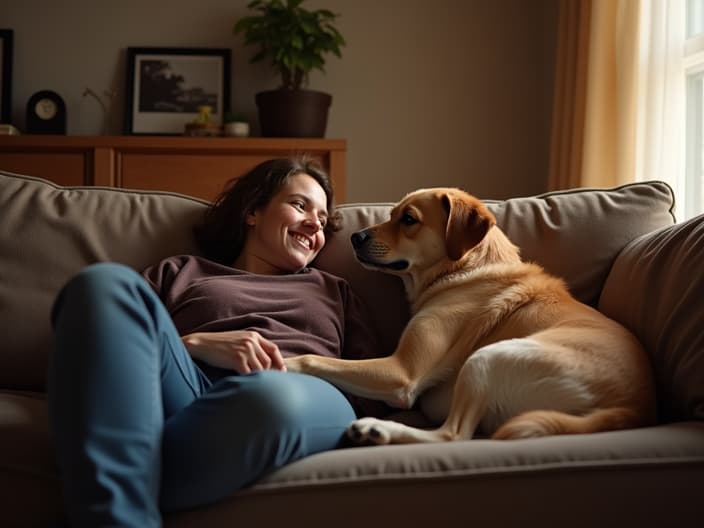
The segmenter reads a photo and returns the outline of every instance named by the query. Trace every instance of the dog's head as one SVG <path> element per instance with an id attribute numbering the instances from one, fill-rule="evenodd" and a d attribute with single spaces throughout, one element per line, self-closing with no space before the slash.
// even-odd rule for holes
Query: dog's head
<path id="1" fill-rule="evenodd" d="M 398 275 L 422 273 L 432 268 L 441 269 L 450 267 L 483 240 L 489 230 L 495 223 L 495 218 L 485 205 L 476 198 L 458 189 L 450 188 L 420 189 L 407 195 L 393 208 L 389 220 L 353 234 L 351 238 L 357 259 L 366 267 Z"/>

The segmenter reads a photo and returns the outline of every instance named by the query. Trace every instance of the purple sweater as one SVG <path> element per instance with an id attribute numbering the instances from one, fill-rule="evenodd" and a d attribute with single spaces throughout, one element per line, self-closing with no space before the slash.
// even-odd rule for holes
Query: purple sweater
<path id="1" fill-rule="evenodd" d="M 280 275 L 258 275 L 219 264 L 197 256 L 182 255 L 167 258 L 143 271 L 143 275 L 163 302 L 171 316 L 180 335 L 196 332 L 215 332 L 231 330 L 255 330 L 264 337 L 276 343 L 284 357 L 309 353 L 326 356 L 353 359 L 369 358 L 379 354 L 378 345 L 362 305 L 345 280 L 315 268 L 307 268 L 296 274 Z"/>

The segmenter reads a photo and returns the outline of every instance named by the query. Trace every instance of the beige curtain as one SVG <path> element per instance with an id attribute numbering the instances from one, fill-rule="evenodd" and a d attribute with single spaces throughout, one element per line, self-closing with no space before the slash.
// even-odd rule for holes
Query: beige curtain
<path id="1" fill-rule="evenodd" d="M 635 180 L 636 116 L 638 69 L 638 40 L 639 0 L 561 0 L 560 5 L 552 132 L 549 188 L 553 190 L 580 187 L 608 187 Z"/>

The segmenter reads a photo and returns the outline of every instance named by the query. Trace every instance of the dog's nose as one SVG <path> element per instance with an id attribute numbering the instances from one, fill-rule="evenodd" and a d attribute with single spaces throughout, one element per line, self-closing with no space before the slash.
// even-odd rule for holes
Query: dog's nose
<path id="1" fill-rule="evenodd" d="M 366 231 L 361 231 L 351 234 L 351 241 L 354 248 L 358 248 L 362 246 L 371 236 Z"/>

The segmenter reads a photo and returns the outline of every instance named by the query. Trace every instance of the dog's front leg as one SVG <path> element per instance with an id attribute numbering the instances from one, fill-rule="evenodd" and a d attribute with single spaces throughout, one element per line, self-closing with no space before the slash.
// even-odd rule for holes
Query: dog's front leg
<path id="1" fill-rule="evenodd" d="M 394 407 L 405 408 L 411 408 L 416 396 L 411 389 L 413 384 L 409 374 L 395 356 L 374 359 L 356 360 L 348 360 L 312 355 L 303 355 L 295 357 L 285 358 L 286 366 L 289 371 L 305 373 L 327 380 L 346 392 L 369 399 L 381 400 Z"/>
<path id="2" fill-rule="evenodd" d="M 444 368 L 443 363 L 452 360 L 452 355 L 446 354 L 455 336 L 437 331 L 438 326 L 435 318 L 426 316 L 422 318 L 413 318 L 402 334 L 398 346 L 390 357 L 360 360 L 348 360 L 310 355 L 305 355 L 286 359 L 286 365 L 289 370 L 318 376 L 334 384 L 346 392 L 369 399 L 381 400 L 394 407 L 410 409 L 421 392 L 440 380 L 448 369 Z"/>

